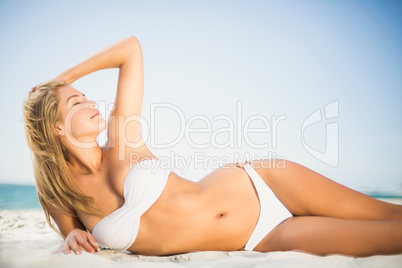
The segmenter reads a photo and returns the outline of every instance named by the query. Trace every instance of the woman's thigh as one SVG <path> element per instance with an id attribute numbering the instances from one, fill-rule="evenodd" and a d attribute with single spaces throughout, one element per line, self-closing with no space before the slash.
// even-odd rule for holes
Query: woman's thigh
<path id="1" fill-rule="evenodd" d="M 252 161 L 252 165 L 278 198 L 288 209 L 293 215 L 300 216 L 323 216 L 346 219 L 367 220 L 379 220 L 402 219 L 402 206 L 380 201 L 344 186 L 304 166 L 288 160 L 281 162 L 277 159 L 264 159 Z"/>
<path id="2" fill-rule="evenodd" d="M 326 217 L 308 216 L 310 217 L 296 217 L 290 218 L 279 225 L 266 236 L 257 246 L 254 250 L 262 252 L 298 250 L 320 255 L 333 254 L 340 254 L 356 256 L 366 256 L 378 254 L 393 254 L 402 253 L 402 221 L 379 221 L 349 220 Z"/>

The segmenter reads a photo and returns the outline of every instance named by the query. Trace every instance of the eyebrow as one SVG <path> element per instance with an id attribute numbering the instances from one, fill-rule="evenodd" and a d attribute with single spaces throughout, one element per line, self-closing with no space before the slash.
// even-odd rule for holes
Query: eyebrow
<path id="1" fill-rule="evenodd" d="M 77 95 L 73 95 L 68 98 L 66 102 L 67 103 L 70 99 L 75 97 L 79 97 L 79 95 L 75 94 Z M 85 94 L 82 94 L 82 96 L 85 96 Z"/>

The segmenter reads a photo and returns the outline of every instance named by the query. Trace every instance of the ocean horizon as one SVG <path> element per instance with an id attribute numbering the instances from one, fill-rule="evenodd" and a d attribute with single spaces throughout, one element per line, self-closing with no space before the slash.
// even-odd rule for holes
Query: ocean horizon
<path id="1" fill-rule="evenodd" d="M 27 185 L 5 184 L 0 184 L 0 209 L 5 210 L 15 210 L 22 209 L 20 210 L 35 209 L 42 209 L 38 199 L 36 187 L 35 185 Z"/>
<path id="2" fill-rule="evenodd" d="M 34 185 L 3 184 L 0 184 L 0 210 L 17 210 L 42 209 L 38 199 L 37 194 L 36 186 Z M 366 194 L 374 198 L 393 203 L 402 204 L 402 194 L 389 192 L 390 191 L 362 191 L 362 193 Z"/>

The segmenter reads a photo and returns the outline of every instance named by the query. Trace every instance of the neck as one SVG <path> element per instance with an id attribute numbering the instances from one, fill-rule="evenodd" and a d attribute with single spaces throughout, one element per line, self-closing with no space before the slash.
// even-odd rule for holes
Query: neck
<path id="1" fill-rule="evenodd" d="M 101 147 L 97 144 L 91 148 L 79 148 L 72 146 L 71 148 L 67 148 L 67 160 L 73 167 L 76 171 L 82 174 L 93 174 L 98 172 L 101 166 L 103 153 Z"/>

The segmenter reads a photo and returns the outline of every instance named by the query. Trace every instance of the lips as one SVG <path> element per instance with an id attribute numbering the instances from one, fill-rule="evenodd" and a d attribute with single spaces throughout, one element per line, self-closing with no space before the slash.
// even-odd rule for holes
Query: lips
<path id="1" fill-rule="evenodd" d="M 91 119 L 99 115 L 99 111 L 97 111 L 92 117 L 91 115 Z"/>

